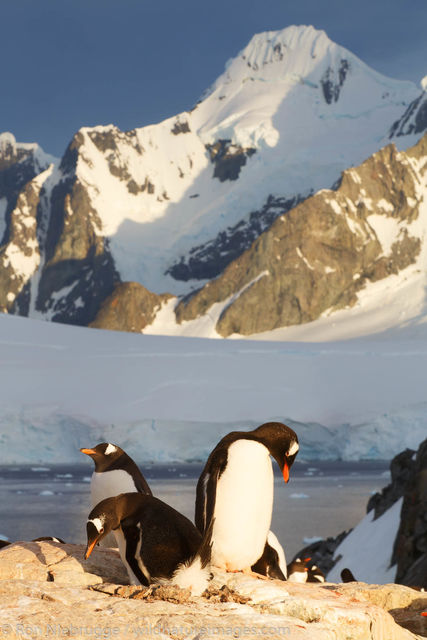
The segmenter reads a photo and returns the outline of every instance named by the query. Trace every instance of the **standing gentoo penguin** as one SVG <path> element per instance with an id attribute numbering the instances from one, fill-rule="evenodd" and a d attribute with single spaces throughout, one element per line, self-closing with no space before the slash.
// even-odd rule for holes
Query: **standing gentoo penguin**
<path id="1" fill-rule="evenodd" d="M 80 451 L 91 457 L 95 464 L 95 469 L 91 478 L 91 494 L 92 508 L 103 499 L 117 495 L 121 493 L 136 492 L 153 495 L 143 475 L 136 464 L 119 446 L 109 443 L 101 443 L 92 449 L 84 448 L 80 449 Z"/>
<path id="2" fill-rule="evenodd" d="M 232 432 L 224 437 L 210 454 L 197 486 L 195 518 L 196 525 L 200 532 L 204 533 L 214 519 L 212 534 L 212 564 L 229 571 L 250 571 L 251 566 L 262 556 L 271 522 L 273 501 L 273 472 L 270 455 L 274 457 L 282 471 L 285 482 L 289 480 L 289 470 L 299 449 L 298 438 L 294 431 L 286 425 L 276 422 L 268 422 L 249 432 Z"/>
<path id="3" fill-rule="evenodd" d="M 211 576 L 209 565 L 211 552 L 209 540 L 211 530 L 202 540 L 202 535 L 187 518 L 165 503 L 154 497 L 139 493 L 126 493 L 101 501 L 89 514 L 87 525 L 87 546 L 85 557 L 87 559 L 98 542 L 113 529 L 120 541 L 119 548 L 122 561 L 126 567 L 132 584 L 142 584 L 147 586 L 152 583 L 169 581 L 183 588 L 190 588 L 193 595 L 200 595 L 207 587 Z"/>
<path id="4" fill-rule="evenodd" d="M 285 554 L 282 546 L 273 532 L 269 530 L 263 553 L 261 557 L 252 567 L 252 571 L 270 578 L 274 579 L 287 580 L 287 568 Z"/>

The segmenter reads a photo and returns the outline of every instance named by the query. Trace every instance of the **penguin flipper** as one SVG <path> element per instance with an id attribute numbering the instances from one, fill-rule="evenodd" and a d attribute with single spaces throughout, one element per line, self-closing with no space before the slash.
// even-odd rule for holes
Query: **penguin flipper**
<path id="1" fill-rule="evenodd" d="M 225 469 L 227 461 L 227 452 L 221 449 L 215 449 L 211 454 L 197 483 L 195 513 L 195 523 L 198 530 L 203 534 L 210 524 L 214 514 L 216 499 L 217 483 L 222 474 Z"/>
<path id="2" fill-rule="evenodd" d="M 147 495 L 153 495 L 151 489 L 148 484 L 145 478 L 141 472 L 139 472 L 135 480 L 135 484 L 136 488 L 139 493 L 143 493 Z"/>

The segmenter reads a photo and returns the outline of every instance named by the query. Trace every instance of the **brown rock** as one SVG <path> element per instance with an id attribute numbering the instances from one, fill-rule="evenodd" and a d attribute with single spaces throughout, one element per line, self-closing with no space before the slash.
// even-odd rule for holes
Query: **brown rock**
<path id="1" fill-rule="evenodd" d="M 169 294 L 156 294 L 151 292 L 137 282 L 125 282 L 117 285 L 112 293 L 103 303 L 95 319 L 89 326 L 96 328 L 134 332 L 140 332 L 148 325 L 152 323 L 157 312 L 163 303 L 171 297 Z"/>
<path id="2" fill-rule="evenodd" d="M 420 240 L 410 235 L 406 225 L 418 217 L 420 203 L 417 198 L 417 184 L 420 178 L 405 153 L 397 151 L 394 145 L 390 145 L 371 157 L 358 167 L 344 172 L 339 187 L 335 190 L 322 190 L 277 219 L 270 228 L 261 235 L 248 250 L 226 268 L 223 274 L 180 302 L 176 309 L 177 321 L 191 320 L 203 315 L 217 302 L 227 302 L 216 326 L 218 333 L 225 337 L 235 333 L 247 335 L 314 320 L 329 308 L 333 310 L 353 305 L 357 299 L 357 293 L 369 280 L 374 281 L 398 272 L 414 262 L 420 251 Z M 369 218 L 373 214 L 402 223 L 402 231 L 390 248 L 382 247 Z M 409 152 L 415 156 L 425 143 L 424 139 Z"/>
<path id="3" fill-rule="evenodd" d="M 52 542 L 16 542 L 2 549 L 0 557 L 0 581 L 14 579 L 44 582 L 48 581 L 60 584 L 86 585 L 104 582 L 114 582 L 120 584 L 128 584 L 127 573 L 116 550 L 97 547 L 88 560 L 84 560 L 85 549 L 82 545 L 64 544 Z"/>
<path id="4" fill-rule="evenodd" d="M 240 574 L 216 573 L 209 592 L 225 595 L 225 602 L 203 597 L 188 598 L 188 594 L 167 585 L 149 588 L 120 586 L 116 580 L 119 573 L 122 579 L 125 573 L 116 552 L 110 549 L 95 549 L 88 563 L 83 560 L 84 547 L 80 545 L 62 545 L 50 542 L 34 543 L 21 542 L 6 548 L 0 553 L 0 636 L 15 639 L 49 637 L 115 637 L 125 640 L 148 636 L 171 637 L 178 639 L 202 637 L 210 638 L 223 637 L 251 638 L 268 635 L 271 639 L 290 637 L 295 640 L 411 640 L 417 636 L 399 626 L 383 608 L 371 603 L 365 595 L 371 586 L 362 584 L 363 597 L 359 597 L 358 585 L 352 585 L 352 593 L 344 593 L 335 585 L 303 585 L 258 579 Z M 403 596 L 393 595 L 392 604 L 407 602 L 406 589 Z M 48 580 L 49 572 L 53 574 L 54 582 Z M 384 602 L 377 594 L 376 601 Z"/>

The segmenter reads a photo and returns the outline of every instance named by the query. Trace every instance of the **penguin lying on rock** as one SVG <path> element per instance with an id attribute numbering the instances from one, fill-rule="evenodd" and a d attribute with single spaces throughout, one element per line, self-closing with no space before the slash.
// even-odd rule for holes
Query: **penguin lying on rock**
<path id="1" fill-rule="evenodd" d="M 301 558 L 297 558 L 289 564 L 287 568 L 288 570 L 288 581 L 293 582 L 298 582 L 303 583 L 307 582 L 316 583 L 321 583 L 325 582 L 325 577 L 322 571 L 315 565 L 309 565 L 306 563 L 310 562 L 311 558 L 299 559 Z"/>
<path id="2" fill-rule="evenodd" d="M 210 541 L 212 526 L 208 529 L 204 538 L 187 517 L 155 497 L 137 493 L 126 493 L 101 501 L 89 514 L 87 525 L 87 547 L 85 555 L 86 560 L 90 555 L 96 544 L 113 529 L 118 541 L 121 559 L 127 570 L 131 584 L 141 584 L 147 586 L 152 583 L 170 582 L 183 588 L 190 588 L 193 595 L 200 595 L 206 589 L 211 578 L 210 569 L 211 548 Z"/>
<path id="3" fill-rule="evenodd" d="M 251 572 L 251 568 L 263 555 L 272 515 L 274 481 L 270 455 L 275 458 L 282 472 L 285 483 L 289 478 L 289 471 L 299 450 L 297 435 L 290 427 L 278 422 L 268 422 L 249 432 L 231 432 L 222 439 L 211 453 L 198 482 L 196 502 L 195 518 L 196 526 L 204 534 L 214 519 L 212 530 L 212 564 L 229 571 L 240 571 Z"/>
<path id="4" fill-rule="evenodd" d="M 294 582 L 303 583 L 307 582 L 308 574 L 308 568 L 305 561 L 300 558 L 296 558 L 287 566 L 288 578 L 288 582 Z"/>
<path id="5" fill-rule="evenodd" d="M 269 578 L 283 580 L 284 582 L 287 578 L 287 568 L 285 554 L 282 546 L 273 532 L 269 530 L 263 553 L 261 557 L 251 568 L 253 572 L 263 575 Z"/>

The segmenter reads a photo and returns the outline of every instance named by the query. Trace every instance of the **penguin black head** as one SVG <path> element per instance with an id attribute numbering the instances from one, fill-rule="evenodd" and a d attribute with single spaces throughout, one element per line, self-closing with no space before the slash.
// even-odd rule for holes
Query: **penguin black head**
<path id="1" fill-rule="evenodd" d="M 294 430 L 282 423 L 276 422 L 269 422 L 263 424 L 252 432 L 255 438 L 267 447 L 277 462 L 282 472 L 285 483 L 289 482 L 289 471 L 299 450 L 298 438 Z"/>
<path id="2" fill-rule="evenodd" d="M 117 528 L 120 523 L 117 507 L 117 498 L 120 498 L 123 494 L 112 498 L 108 498 L 99 502 L 89 514 L 86 527 L 87 533 L 87 547 L 85 553 L 85 560 L 89 557 L 93 550 L 96 544 L 100 542 L 111 530 Z"/>
<path id="3" fill-rule="evenodd" d="M 81 448 L 80 451 L 91 457 L 95 464 L 95 472 L 101 472 L 107 470 L 113 465 L 117 467 L 117 465 L 125 462 L 125 459 L 129 459 L 129 456 L 117 445 L 110 443 L 101 443 L 92 448 Z"/>

